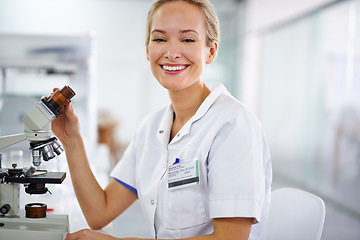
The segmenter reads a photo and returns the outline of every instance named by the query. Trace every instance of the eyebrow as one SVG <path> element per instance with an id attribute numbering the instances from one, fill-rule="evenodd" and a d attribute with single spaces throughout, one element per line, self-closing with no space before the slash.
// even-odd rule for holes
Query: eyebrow
<path id="1" fill-rule="evenodd" d="M 186 29 L 188 30 L 181 30 L 180 33 L 185 33 L 192 32 L 198 35 L 200 34 L 196 31 L 191 29 Z"/>
<path id="2" fill-rule="evenodd" d="M 166 32 L 162 30 L 156 29 L 155 29 L 151 31 L 151 35 L 152 33 L 156 33 L 156 32 L 165 34 Z"/>
<path id="3" fill-rule="evenodd" d="M 186 30 L 182 30 L 178 31 L 181 33 L 185 33 L 192 32 L 198 35 L 200 34 L 196 31 L 191 29 L 187 29 Z M 151 34 L 158 32 L 159 33 L 165 34 L 166 32 L 166 31 L 158 29 L 155 29 L 151 31 Z"/>

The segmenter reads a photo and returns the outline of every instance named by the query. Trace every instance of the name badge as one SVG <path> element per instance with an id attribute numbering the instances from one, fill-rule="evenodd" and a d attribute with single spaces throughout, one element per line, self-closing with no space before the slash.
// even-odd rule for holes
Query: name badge
<path id="1" fill-rule="evenodd" d="M 193 160 L 183 162 L 179 162 L 179 159 L 175 159 L 177 160 L 172 165 L 168 167 L 168 172 L 169 176 L 168 181 L 168 185 L 169 189 L 176 189 L 196 184 L 199 184 L 199 173 L 198 160 L 195 159 Z"/>

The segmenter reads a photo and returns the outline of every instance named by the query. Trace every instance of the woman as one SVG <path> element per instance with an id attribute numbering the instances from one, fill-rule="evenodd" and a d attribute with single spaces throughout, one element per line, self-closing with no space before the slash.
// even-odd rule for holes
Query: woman
<path id="1" fill-rule="evenodd" d="M 138 199 L 154 238 L 227 239 L 258 239 L 264 239 L 270 196 L 271 170 L 270 156 L 262 128 L 257 118 L 229 94 L 221 84 L 205 84 L 201 77 L 205 66 L 213 61 L 217 53 L 219 33 L 217 17 L 213 8 L 207 0 L 158 0 L 153 4 L 148 16 L 146 52 L 153 74 L 161 85 L 168 90 L 171 102 L 170 106 L 150 115 L 143 121 L 121 160 L 111 173 L 112 178 L 105 190 L 100 187 L 90 170 L 79 129 L 78 120 L 71 105 L 67 106 L 64 114 L 57 118 L 52 125 L 53 131 L 63 144 L 65 151 L 76 195 L 89 226 L 93 229 L 100 229 L 109 223 Z M 116 239 L 88 229 L 67 235 L 66 240 L 81 239 Z"/>

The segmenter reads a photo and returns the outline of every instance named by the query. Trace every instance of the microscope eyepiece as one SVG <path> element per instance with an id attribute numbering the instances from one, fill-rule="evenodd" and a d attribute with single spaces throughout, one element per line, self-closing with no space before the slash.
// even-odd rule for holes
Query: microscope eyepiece
<path id="1" fill-rule="evenodd" d="M 60 90 L 56 90 L 49 98 L 45 98 L 42 100 L 47 106 L 56 116 L 60 114 L 60 112 L 59 112 L 62 107 L 69 103 L 71 98 L 75 95 L 75 93 L 69 86 L 65 86 Z"/>

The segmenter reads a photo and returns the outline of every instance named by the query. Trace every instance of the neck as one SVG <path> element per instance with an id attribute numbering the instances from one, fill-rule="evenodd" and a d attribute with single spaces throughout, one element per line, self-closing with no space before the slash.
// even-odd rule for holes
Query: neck
<path id="1" fill-rule="evenodd" d="M 180 123 L 180 125 L 184 125 L 196 112 L 204 100 L 209 95 L 210 91 L 205 85 L 202 81 L 198 81 L 186 89 L 179 91 L 169 91 L 169 95 L 172 103 L 173 108 L 175 112 L 175 117 L 174 122 Z"/>

